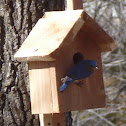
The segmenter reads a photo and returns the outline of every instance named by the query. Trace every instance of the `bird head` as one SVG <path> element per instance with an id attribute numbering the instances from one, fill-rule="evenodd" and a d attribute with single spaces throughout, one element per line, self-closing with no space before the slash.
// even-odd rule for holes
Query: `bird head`
<path id="1" fill-rule="evenodd" d="M 97 69 L 98 69 L 97 64 L 98 63 L 94 60 L 91 60 L 90 63 L 91 67 Z"/>

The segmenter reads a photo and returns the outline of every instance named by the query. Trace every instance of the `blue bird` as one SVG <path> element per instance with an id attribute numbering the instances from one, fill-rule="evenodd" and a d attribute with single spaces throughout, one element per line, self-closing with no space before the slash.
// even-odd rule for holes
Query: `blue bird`
<path id="1" fill-rule="evenodd" d="M 73 82 L 77 80 L 83 79 L 89 77 L 93 74 L 95 68 L 96 70 L 97 68 L 97 62 L 94 60 L 84 60 L 80 61 L 74 65 L 72 69 L 70 70 L 65 78 L 64 78 L 60 80 L 64 83 L 59 87 L 59 91 L 62 92 Z"/>

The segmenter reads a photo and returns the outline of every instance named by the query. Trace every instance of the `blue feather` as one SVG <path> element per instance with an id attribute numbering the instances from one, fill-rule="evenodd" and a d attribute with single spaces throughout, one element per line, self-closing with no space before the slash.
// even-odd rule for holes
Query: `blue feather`
<path id="1" fill-rule="evenodd" d="M 90 67 L 95 67 L 93 68 L 97 67 L 97 62 L 94 60 L 83 60 L 81 61 L 75 65 L 74 66 L 68 73 L 66 77 L 64 79 L 63 84 L 59 87 L 59 91 L 62 92 L 73 82 L 76 80 L 84 79 L 85 78 L 90 77 L 93 73 L 94 72 L 90 70 Z"/>

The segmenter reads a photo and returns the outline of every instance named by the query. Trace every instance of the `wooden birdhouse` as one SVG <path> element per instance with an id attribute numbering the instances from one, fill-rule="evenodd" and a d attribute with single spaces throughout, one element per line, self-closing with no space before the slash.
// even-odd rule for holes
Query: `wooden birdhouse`
<path id="1" fill-rule="evenodd" d="M 39 19 L 39 20 L 14 57 L 19 61 L 28 61 L 29 63 L 30 90 L 32 110 L 32 114 L 47 113 L 55 113 L 86 109 L 90 108 L 105 107 L 105 97 L 103 81 L 102 67 L 101 56 L 101 52 L 110 51 L 114 48 L 114 44 L 112 38 L 105 33 L 102 28 L 95 23 L 93 19 L 90 18 L 84 10 L 74 10 L 70 11 L 64 11 L 46 12 L 43 18 Z M 99 69 L 89 78 L 83 80 L 84 84 L 80 87 L 74 84 L 72 84 L 62 93 L 57 90 L 62 83 L 61 78 L 65 77 L 67 73 L 74 64 L 73 57 L 78 52 L 83 55 L 87 59 L 93 59 L 97 61 Z"/>
<path id="2" fill-rule="evenodd" d="M 105 93 L 104 88 L 102 68 L 101 53 L 104 52 L 113 50 L 115 47 L 114 41 L 112 39 L 90 16 L 83 10 L 70 10 L 66 11 L 60 11 L 46 12 L 44 16 L 39 20 L 30 33 L 20 48 L 15 55 L 15 59 L 19 61 L 28 61 L 30 84 L 30 93 L 32 113 L 35 114 L 39 114 L 44 113 L 44 114 L 65 112 L 77 110 L 81 110 L 91 108 L 97 108 L 105 106 Z M 74 83 L 69 86 L 64 92 L 60 92 L 58 89 L 62 83 L 61 78 L 65 77 L 68 71 L 73 67 L 75 62 L 73 58 L 77 54 L 83 55 L 85 59 L 96 60 L 98 64 L 98 68 L 92 76 L 88 78 L 82 80 L 82 85 L 80 86 Z"/>

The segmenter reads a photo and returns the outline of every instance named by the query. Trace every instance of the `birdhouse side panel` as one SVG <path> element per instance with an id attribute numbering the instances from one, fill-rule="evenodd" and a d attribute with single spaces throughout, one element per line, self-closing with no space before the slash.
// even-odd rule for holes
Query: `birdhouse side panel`
<path id="1" fill-rule="evenodd" d="M 63 92 L 58 91 L 58 95 L 59 105 L 60 112 L 64 112 L 77 110 L 81 110 L 89 108 L 93 108 L 104 107 L 105 105 L 105 95 L 103 79 L 102 68 L 101 57 L 101 53 L 99 48 L 96 44 L 91 41 L 91 39 L 84 35 L 83 32 L 80 31 L 74 41 L 70 45 L 66 46 L 65 46 L 55 53 L 56 63 L 56 71 L 57 85 L 58 89 L 62 84 L 61 79 L 65 77 L 69 71 L 74 65 L 73 57 L 76 53 L 80 52 L 84 57 L 84 59 L 91 60 L 96 60 L 98 64 L 98 70 L 95 71 L 93 75 L 80 81 L 80 84 L 77 84 L 73 83 L 69 85 L 67 89 Z"/>
<path id="2" fill-rule="evenodd" d="M 29 62 L 29 71 L 30 87 L 30 94 L 31 104 L 32 114 L 48 113 L 52 113 L 52 97 L 51 86 L 50 73 L 49 64 L 46 62 Z"/>

